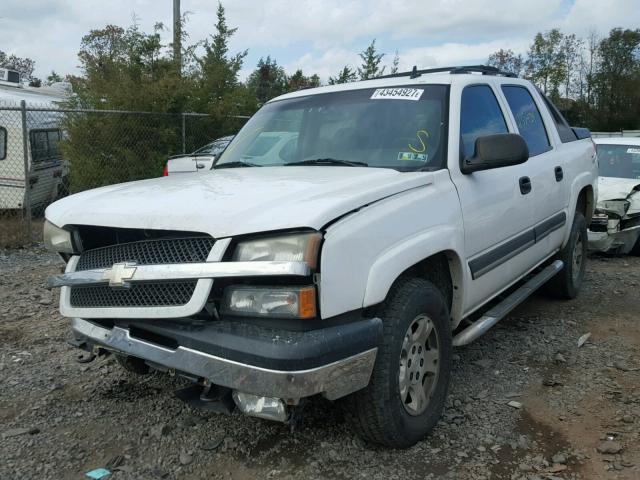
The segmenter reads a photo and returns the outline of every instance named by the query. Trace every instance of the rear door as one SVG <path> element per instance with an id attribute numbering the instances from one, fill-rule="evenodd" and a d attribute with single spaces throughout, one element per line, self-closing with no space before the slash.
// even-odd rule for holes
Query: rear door
<path id="1" fill-rule="evenodd" d="M 532 230 L 535 205 L 532 199 L 532 192 L 526 188 L 526 179 L 533 175 L 534 170 L 528 161 L 523 164 L 464 174 L 460 170 L 460 162 L 464 157 L 473 155 L 476 139 L 481 136 L 500 133 L 514 133 L 515 129 L 510 116 L 506 114 L 506 106 L 494 79 L 487 79 L 481 83 L 460 87 L 452 86 L 451 99 L 451 133 L 459 132 L 459 146 L 449 143 L 454 165 L 449 165 L 452 179 L 457 189 L 463 212 L 467 264 L 473 285 L 465 292 L 465 314 L 473 310 L 515 281 L 530 269 L 533 261 L 527 251 L 535 244 Z"/>
<path id="2" fill-rule="evenodd" d="M 524 139 L 529 149 L 529 162 L 532 193 L 531 197 L 536 200 L 533 212 L 534 229 L 537 243 L 535 250 L 537 257 L 542 258 L 550 254 L 561 245 L 567 220 L 566 209 L 567 199 L 565 198 L 568 191 L 563 154 L 557 136 L 550 125 L 543 120 L 543 113 L 549 123 L 550 119 L 549 113 L 538 93 L 528 85 L 520 84 L 502 84 L 501 90 L 505 97 L 517 131 Z"/>

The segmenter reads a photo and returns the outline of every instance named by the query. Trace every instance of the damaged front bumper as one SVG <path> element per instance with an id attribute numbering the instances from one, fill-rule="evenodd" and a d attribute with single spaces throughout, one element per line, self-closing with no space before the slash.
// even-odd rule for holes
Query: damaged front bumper
<path id="1" fill-rule="evenodd" d="M 621 218 L 617 212 L 596 212 L 588 231 L 588 244 L 589 250 L 604 253 L 627 254 L 631 252 L 638 243 L 640 236 L 640 217 Z"/>
<path id="2" fill-rule="evenodd" d="M 90 321 L 74 317 L 72 325 L 76 346 L 91 351 L 102 349 L 115 353 L 140 358 L 153 367 L 169 371 L 196 381 L 222 386 L 239 392 L 282 399 L 293 405 L 302 398 L 320 394 L 333 401 L 365 387 L 369 382 L 382 332 L 382 322 L 379 318 L 368 319 L 306 332 L 275 331 L 253 325 L 221 321 L 188 329 L 184 324 L 163 322 L 158 324 L 138 321 L 117 321 L 110 326 L 104 321 Z"/>

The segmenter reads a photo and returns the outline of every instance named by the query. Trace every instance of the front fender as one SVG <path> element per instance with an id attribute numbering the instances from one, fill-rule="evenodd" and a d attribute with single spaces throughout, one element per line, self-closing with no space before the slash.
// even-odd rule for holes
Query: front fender
<path id="1" fill-rule="evenodd" d="M 320 308 L 322 317 L 327 318 L 378 303 L 384 299 L 393 281 L 407 268 L 434 253 L 441 251 L 462 252 L 463 233 L 462 218 L 458 196 L 446 170 L 434 172 L 433 183 L 385 198 L 341 219 L 326 229 L 321 255 Z"/>
<path id="2" fill-rule="evenodd" d="M 463 230 L 458 226 L 438 225 L 430 228 L 411 237 L 402 240 L 385 251 L 375 260 L 369 271 L 363 303 L 363 307 L 374 305 L 384 301 L 393 283 L 403 272 L 421 261 L 438 253 L 445 252 L 448 258 L 454 287 L 454 298 L 451 315 L 455 319 L 460 316 L 462 303 L 458 300 L 463 298 L 462 263 L 462 257 L 464 237 Z"/>

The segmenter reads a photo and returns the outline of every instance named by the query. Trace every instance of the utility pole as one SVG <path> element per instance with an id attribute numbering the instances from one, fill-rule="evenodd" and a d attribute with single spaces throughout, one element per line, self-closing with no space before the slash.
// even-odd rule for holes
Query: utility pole
<path id="1" fill-rule="evenodd" d="M 179 72 L 181 71 L 181 25 L 180 4 L 180 0 L 173 0 L 173 56 Z"/>

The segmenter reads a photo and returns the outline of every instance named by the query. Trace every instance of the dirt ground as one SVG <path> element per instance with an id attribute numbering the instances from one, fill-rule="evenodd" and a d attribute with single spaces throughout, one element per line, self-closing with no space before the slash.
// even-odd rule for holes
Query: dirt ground
<path id="1" fill-rule="evenodd" d="M 91 363 L 77 363 L 77 352 L 66 344 L 69 323 L 57 313 L 57 297 L 43 288 L 45 277 L 60 270 L 61 262 L 40 249 L 0 251 L 0 479 L 81 479 L 87 471 L 100 467 L 110 468 L 113 479 L 188 479 L 211 478 L 238 479 L 376 478 L 385 479 L 640 479 L 640 257 L 591 257 L 583 291 L 577 300 L 561 302 L 536 294 L 478 342 L 456 351 L 450 394 L 442 421 L 428 438 L 404 452 L 368 446 L 350 432 L 338 407 L 320 399 L 309 404 L 300 422 L 292 427 L 233 414 L 227 417 L 191 409 L 174 397 L 174 391 L 184 385 L 181 380 L 157 373 L 141 377 L 125 372 L 110 358 L 100 358 Z"/>

